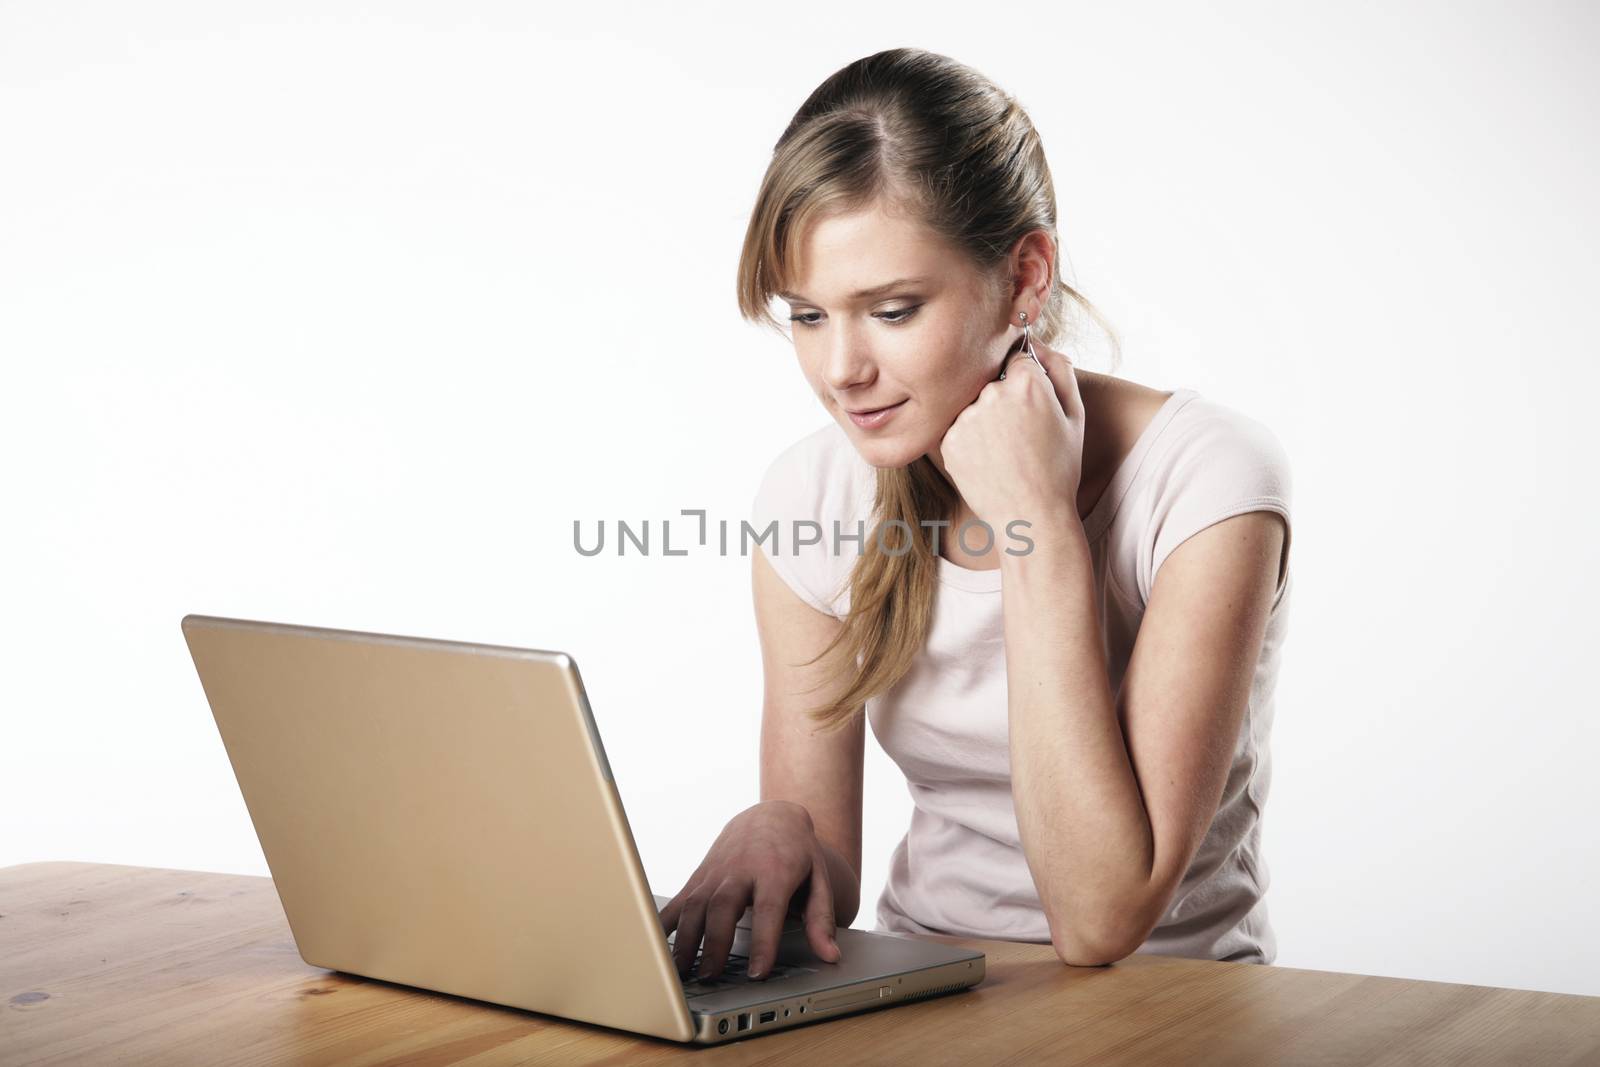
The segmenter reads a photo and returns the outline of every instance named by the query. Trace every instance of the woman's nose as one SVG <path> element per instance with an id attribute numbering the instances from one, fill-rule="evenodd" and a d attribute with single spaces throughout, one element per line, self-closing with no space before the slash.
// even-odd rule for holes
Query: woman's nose
<path id="1" fill-rule="evenodd" d="M 873 361 L 861 342 L 850 337 L 847 331 L 839 330 L 827 341 L 829 345 L 824 364 L 823 377 L 830 388 L 838 392 L 844 392 L 856 386 L 869 383 L 875 372 Z"/>

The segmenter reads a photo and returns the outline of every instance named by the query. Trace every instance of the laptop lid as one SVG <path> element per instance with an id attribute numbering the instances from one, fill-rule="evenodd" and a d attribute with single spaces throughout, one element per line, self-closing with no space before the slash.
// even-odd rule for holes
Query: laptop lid
<path id="1" fill-rule="evenodd" d="M 680 1041 L 692 1040 L 695 1029 L 575 664 L 563 653 L 190 614 L 181 621 L 184 635 L 302 958 L 307 964 Z"/>

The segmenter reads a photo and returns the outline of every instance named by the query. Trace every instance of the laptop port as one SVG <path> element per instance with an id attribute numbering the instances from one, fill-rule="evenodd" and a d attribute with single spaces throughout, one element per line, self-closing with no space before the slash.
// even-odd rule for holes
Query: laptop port
<path id="1" fill-rule="evenodd" d="M 776 1010 L 761 1012 L 758 1019 L 761 1024 L 772 1023 L 776 1018 Z"/>
<path id="2" fill-rule="evenodd" d="M 726 1034 L 729 1029 L 729 1020 L 725 1018 L 718 1021 L 718 1034 Z"/>
<path id="3" fill-rule="evenodd" d="M 737 1031 L 744 1031 L 751 1028 L 751 1013 L 740 1013 L 737 1018 Z"/>

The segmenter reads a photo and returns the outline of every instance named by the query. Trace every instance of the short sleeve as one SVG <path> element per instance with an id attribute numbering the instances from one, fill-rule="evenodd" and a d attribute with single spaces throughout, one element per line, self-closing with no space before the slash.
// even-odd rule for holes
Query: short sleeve
<path id="1" fill-rule="evenodd" d="M 1192 417 L 1176 437 L 1158 465 L 1159 484 L 1153 507 L 1146 599 L 1162 564 L 1178 546 L 1197 533 L 1225 519 L 1251 511 L 1268 511 L 1281 515 L 1286 529 L 1273 605 L 1278 605 L 1289 582 L 1292 482 L 1290 460 L 1280 440 L 1266 425 L 1222 405 L 1201 400 L 1192 403 Z"/>
<path id="2" fill-rule="evenodd" d="M 851 524 L 861 485 L 851 459 L 859 460 L 847 440 L 841 442 L 837 424 L 831 424 L 789 446 L 772 461 L 762 477 L 751 506 L 747 531 L 741 531 L 744 551 L 762 551 L 778 575 L 800 599 L 818 611 L 841 619 L 847 612 L 849 573 L 857 555 L 848 536 L 859 531 Z M 835 534 L 842 529 L 846 536 L 841 540 Z M 850 455 L 840 453 L 841 443 Z"/>

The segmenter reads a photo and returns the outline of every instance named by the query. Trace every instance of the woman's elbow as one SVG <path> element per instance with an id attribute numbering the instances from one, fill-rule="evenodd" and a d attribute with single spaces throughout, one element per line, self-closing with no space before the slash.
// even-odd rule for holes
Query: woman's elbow
<path id="1" fill-rule="evenodd" d="M 1137 949 L 1139 943 L 1130 943 L 1129 938 L 1108 936 L 1099 938 L 1062 935 L 1052 936 L 1052 944 L 1059 959 L 1066 965 L 1080 967 L 1095 967 L 1109 965 L 1127 957 Z"/>

